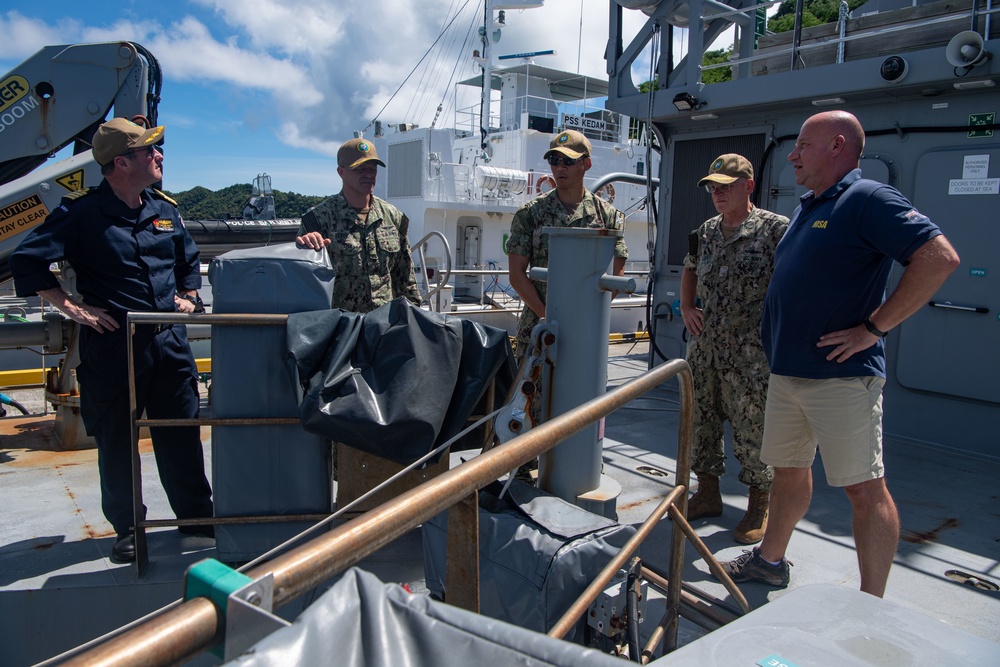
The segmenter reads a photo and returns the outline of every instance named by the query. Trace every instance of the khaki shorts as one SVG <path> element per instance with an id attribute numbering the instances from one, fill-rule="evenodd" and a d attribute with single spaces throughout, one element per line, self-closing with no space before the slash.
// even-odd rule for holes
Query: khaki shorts
<path id="1" fill-rule="evenodd" d="M 883 477 L 882 444 L 882 391 L 884 379 L 872 376 L 822 379 L 805 379 L 771 374 L 766 403 L 761 461 L 774 467 L 797 468 L 811 468 L 818 444 L 828 483 L 832 486 L 843 487 Z"/>

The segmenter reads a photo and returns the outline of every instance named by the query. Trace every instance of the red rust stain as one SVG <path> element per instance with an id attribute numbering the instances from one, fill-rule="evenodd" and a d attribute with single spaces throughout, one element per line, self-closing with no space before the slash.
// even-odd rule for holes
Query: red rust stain
<path id="1" fill-rule="evenodd" d="M 636 508 L 644 505 L 652 501 L 657 500 L 662 500 L 666 495 L 659 495 L 651 498 L 626 504 L 618 507 L 618 511 L 624 511 Z"/>
<path id="2" fill-rule="evenodd" d="M 96 448 L 61 451 L 55 432 L 54 415 L 47 415 L 13 419 L 0 420 L 0 463 L 6 466 L 16 468 L 27 468 L 38 467 L 53 468 L 86 464 L 96 465 Z M 147 454 L 153 452 L 150 438 L 141 438 L 138 443 L 140 453 Z M 210 430 L 204 426 L 202 433 L 203 442 L 210 437 Z"/>
<path id="3" fill-rule="evenodd" d="M 907 542 L 915 544 L 920 544 L 935 541 L 942 531 L 959 527 L 958 519 L 952 518 L 948 518 L 939 526 L 928 531 L 918 532 L 906 530 L 900 532 L 900 539 Z"/>
<path id="4" fill-rule="evenodd" d="M 114 536 L 115 534 L 114 530 L 96 531 L 93 527 L 88 524 L 84 524 L 84 533 L 88 539 L 97 539 Z"/>

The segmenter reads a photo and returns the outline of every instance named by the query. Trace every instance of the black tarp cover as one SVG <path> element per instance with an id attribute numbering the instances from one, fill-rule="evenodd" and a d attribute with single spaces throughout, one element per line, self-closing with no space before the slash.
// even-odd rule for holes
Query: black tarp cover
<path id="1" fill-rule="evenodd" d="M 401 297 L 365 315 L 337 309 L 290 314 L 286 325 L 290 370 L 300 394 L 299 408 L 302 425 L 308 431 L 406 466 L 461 431 L 494 375 L 505 364 L 513 364 L 506 330 L 420 309 Z"/>

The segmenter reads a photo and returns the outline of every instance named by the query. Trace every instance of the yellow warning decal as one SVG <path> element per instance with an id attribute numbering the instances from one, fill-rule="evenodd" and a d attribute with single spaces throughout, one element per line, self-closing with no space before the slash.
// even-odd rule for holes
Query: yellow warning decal
<path id="1" fill-rule="evenodd" d="M 12 106 L 22 98 L 28 94 L 30 89 L 27 81 L 23 77 L 14 75 L 6 78 L 0 84 L 0 113 L 2 113 Z"/>
<path id="2" fill-rule="evenodd" d="M 26 231 L 39 224 L 46 218 L 49 212 L 38 195 L 32 195 L 26 198 L 8 205 L 0 209 L 0 242 Z"/>
<path id="3" fill-rule="evenodd" d="M 84 169 L 79 169 L 54 179 L 55 182 L 71 192 L 84 189 L 85 185 L 84 180 Z"/>

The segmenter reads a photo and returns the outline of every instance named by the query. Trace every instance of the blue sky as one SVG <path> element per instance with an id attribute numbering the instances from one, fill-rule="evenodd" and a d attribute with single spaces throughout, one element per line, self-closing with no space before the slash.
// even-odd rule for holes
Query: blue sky
<path id="1" fill-rule="evenodd" d="M 386 123 L 412 122 L 429 126 L 438 103 L 454 88 L 448 86 L 469 28 L 482 12 L 474 12 L 479 0 L 233 0 L 186 0 L 158 3 L 7 0 L 0 14 L 0 73 L 8 72 L 45 45 L 132 40 L 146 47 L 158 59 L 164 75 L 158 122 L 166 126 L 164 188 L 178 192 L 200 185 L 213 189 L 250 181 L 261 171 L 271 175 L 275 189 L 313 195 L 331 195 L 341 188 L 333 157 L 340 143 L 366 127 L 457 12 L 456 36 L 440 42 L 446 54 L 439 59 L 429 58 L 427 75 L 417 74 L 379 117 Z M 608 0 L 548 0 L 542 9 L 507 10 L 507 24 L 497 51 L 502 54 L 555 48 L 558 54 L 538 61 L 542 65 L 579 72 L 606 79 L 603 55 L 607 38 Z M 475 75 L 470 57 L 461 58 L 456 81 Z M 438 126 L 453 126 L 455 105 L 448 101 Z M 627 23 L 637 29 L 647 17 L 636 11 L 625 11 Z"/>

